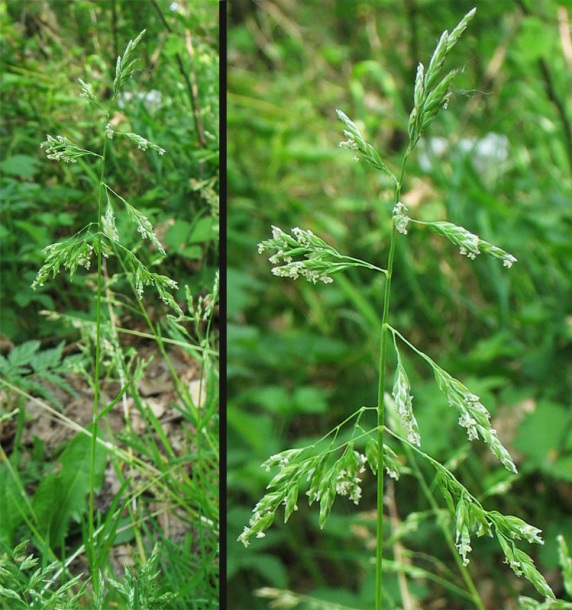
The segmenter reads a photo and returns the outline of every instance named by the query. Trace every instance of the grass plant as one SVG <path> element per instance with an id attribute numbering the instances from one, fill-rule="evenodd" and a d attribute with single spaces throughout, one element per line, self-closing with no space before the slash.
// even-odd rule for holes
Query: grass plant
<path id="1" fill-rule="evenodd" d="M 404 473 L 416 478 L 450 550 L 464 588 L 460 588 L 453 582 L 441 581 L 476 608 L 486 607 L 468 568 L 473 538 L 484 536 L 494 538 L 505 561 L 516 575 L 526 578 L 543 598 L 543 603 L 521 598 L 521 607 L 569 607 L 566 601 L 558 601 L 522 543 L 543 544 L 540 530 L 519 517 L 488 508 L 454 473 L 451 464 L 439 462 L 421 447 L 423 442 L 413 407 L 413 392 L 408 373 L 410 355 L 429 368 L 443 398 L 457 413 L 458 422 L 470 441 L 482 440 L 513 479 L 517 473 L 515 462 L 491 423 L 491 416 L 479 397 L 461 381 L 450 374 L 396 328 L 392 323 L 391 292 L 393 275 L 400 270 L 396 265 L 396 252 L 405 236 L 412 230 L 429 230 L 451 242 L 462 255 L 474 260 L 481 254 L 496 259 L 509 269 L 517 261 L 514 256 L 463 227 L 442 220 L 424 221 L 413 218 L 402 201 L 408 159 L 422 136 L 441 110 L 447 107 L 457 70 L 443 72 L 444 62 L 475 14 L 474 8 L 450 31 L 442 34 L 427 66 L 418 64 L 414 85 L 413 104 L 407 127 L 408 142 L 399 167 L 395 171 L 364 137 L 358 125 L 340 110 L 336 113 L 344 125 L 345 140 L 340 146 L 352 151 L 356 161 L 361 159 L 389 177 L 394 187 L 394 197 L 390 212 L 384 208 L 384 215 L 392 224 L 387 263 L 383 270 L 368 262 L 345 256 L 309 230 L 296 227 L 289 233 L 276 226 L 272 230 L 272 238 L 259 243 L 259 253 L 268 253 L 274 275 L 295 279 L 301 276 L 313 283 L 332 283 L 334 275 L 352 267 L 363 267 L 382 274 L 384 279 L 379 315 L 381 319 L 377 405 L 357 409 L 318 441 L 306 446 L 288 449 L 270 457 L 262 466 L 268 471 L 279 469 L 268 485 L 267 492 L 256 505 L 249 523 L 238 539 L 246 546 L 255 538 L 262 538 L 283 507 L 285 523 L 298 508 L 299 492 L 304 488 L 310 504 L 319 503 L 319 524 L 324 528 L 336 496 L 346 496 L 358 505 L 362 494 L 361 487 L 367 465 L 376 479 L 377 508 L 376 512 L 375 609 L 391 607 L 392 600 L 385 590 L 387 518 L 383 512 L 387 489 L 385 474 L 396 480 Z M 267 589 L 260 594 L 275 600 L 277 607 L 314 607 L 318 602 L 293 594 Z M 394 372 L 391 394 L 388 369 L 392 363 Z M 420 463 L 434 473 L 428 481 Z M 319 607 L 342 607 L 328 604 Z M 446 507 L 444 512 L 437 496 Z"/>
<path id="2" fill-rule="evenodd" d="M 177 301 L 178 282 L 159 272 L 166 253 L 149 218 L 109 183 L 110 159 L 117 168 L 118 158 L 111 148 L 125 144 L 161 157 L 167 151 L 146 138 L 120 127 L 126 109 L 120 111 L 119 102 L 136 71 L 144 29 L 117 58 L 114 79 L 107 94 L 97 94 L 91 85 L 79 79 L 81 94 L 91 108 L 101 147 L 97 151 L 85 149 L 64 135 L 48 136 L 41 146 L 49 159 L 81 167 L 94 193 L 93 220 L 73 235 L 45 247 L 45 259 L 31 287 L 37 290 L 66 270 L 71 281 L 81 266 L 88 271 L 93 264 L 94 320 L 70 316 L 68 320 L 82 335 L 82 354 L 62 360 L 62 346 L 39 353 L 39 342 L 29 341 L 0 359 L 0 366 L 5 375 L 0 384 L 16 407 L 2 416 L 6 421 L 18 416 L 17 450 L 8 457 L 2 448 L 2 512 L 10 516 L 0 529 L 3 552 L 0 582 L 6 607 L 77 607 L 78 603 L 96 608 L 218 608 L 218 349 L 215 323 L 218 298 L 218 272 L 209 294 L 193 295 L 186 285 L 186 314 Z M 31 499 L 26 492 L 27 479 L 21 470 L 20 436 L 29 403 L 36 405 L 48 416 L 76 433 L 57 458 L 61 468 L 45 472 Z M 121 341 L 123 331 L 117 311 L 126 309 L 143 321 L 149 332 L 131 331 L 131 335 L 153 343 L 155 352 L 165 363 L 174 397 L 170 402 L 180 425 L 168 425 L 157 416 L 138 387 L 150 362 Z M 73 394 L 62 373 L 83 372 L 93 395 L 91 418 L 85 426 L 66 416 L 49 391 L 39 391 L 38 379 L 48 381 Z M 131 545 L 134 567 L 111 577 L 110 549 L 119 543 Z M 109 506 L 97 507 L 97 499 L 108 463 L 114 471 L 118 487 Z M 152 287 L 171 312 L 159 324 L 144 298 L 144 290 Z M 170 347 L 175 346 L 197 367 L 197 379 L 191 382 L 174 363 Z M 123 420 L 122 430 L 115 433 L 109 417 L 119 411 Z M 89 576 L 71 574 L 85 556 Z M 26 552 L 33 547 L 41 558 L 41 569 L 31 572 L 39 560 Z M 134 227 L 142 240 L 138 245 L 128 233 L 128 226 Z M 32 542 L 13 545 L 25 531 Z M 66 320 L 66 314 L 49 314 L 52 319 Z M 133 422 L 137 417 L 144 423 L 137 430 Z M 37 452 L 45 451 L 41 441 L 37 441 Z M 113 386 L 115 394 L 107 397 L 108 388 Z M 123 292 L 129 287 L 133 300 Z M 144 241 L 153 246 L 146 252 Z"/>

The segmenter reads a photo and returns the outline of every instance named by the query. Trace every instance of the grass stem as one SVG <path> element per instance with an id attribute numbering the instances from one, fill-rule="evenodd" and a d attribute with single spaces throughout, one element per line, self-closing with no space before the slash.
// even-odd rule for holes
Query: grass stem
<path id="1" fill-rule="evenodd" d="M 387 350 L 387 335 L 390 328 L 388 323 L 390 307 L 391 284 L 395 255 L 395 250 L 397 234 L 397 230 L 394 223 L 392 230 L 385 282 L 380 348 L 378 398 L 378 419 L 377 424 L 379 459 L 377 471 L 377 517 L 376 566 L 376 610 L 382 610 L 383 588 L 383 535 L 384 481 L 384 470 L 383 443 L 385 424 L 385 388 L 386 382 L 385 373 Z M 409 152 L 409 147 L 403 157 L 399 179 L 396 184 L 395 195 L 395 203 L 398 203 L 400 199 L 405 169 Z"/>
<path id="2" fill-rule="evenodd" d="M 91 561 L 95 562 L 96 553 L 95 530 L 95 509 L 94 505 L 95 487 L 95 467 L 97 442 L 98 416 L 100 396 L 99 387 L 101 344 L 101 317 L 103 284 L 102 243 L 102 232 L 103 198 L 107 144 L 107 138 L 105 138 L 101 160 L 100 180 L 98 189 L 97 232 L 97 286 L 96 309 L 96 332 L 94 378 L 94 393 L 91 442 L 90 451 L 90 483 L 89 506 L 89 523 L 88 528 L 89 538 L 87 547 L 90 551 Z M 97 597 L 99 592 L 99 585 L 98 570 L 93 570 L 93 586 L 94 596 Z M 111 115 L 111 108 L 107 114 Z"/>

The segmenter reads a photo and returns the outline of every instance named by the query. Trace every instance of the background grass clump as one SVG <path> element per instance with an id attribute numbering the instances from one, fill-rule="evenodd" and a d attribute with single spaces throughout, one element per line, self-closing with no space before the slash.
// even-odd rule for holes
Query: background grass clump
<path id="1" fill-rule="evenodd" d="M 0 5 L 1 97 L 0 152 L 0 391 L 2 460 L 0 471 L 0 548 L 2 607 L 24 607 L 213 608 L 218 607 L 219 555 L 218 339 L 219 111 L 218 2 L 203 0 L 189 5 L 158 0 L 136 2 L 17 0 Z M 49 148 L 58 147 L 58 134 L 96 155 L 79 156 L 75 163 L 57 162 Z M 98 262 L 75 247 L 82 242 L 65 241 L 76 234 L 97 249 L 105 243 L 109 255 L 116 233 L 123 249 Z M 106 213 L 107 242 L 97 242 L 98 196 L 113 198 L 114 219 Z M 53 243 L 69 245 L 53 274 L 38 274 Z M 117 58 L 124 55 L 129 40 L 139 42 L 119 88 L 114 85 Z M 141 263 L 173 294 L 142 288 Z M 93 108 L 80 95 L 84 89 L 83 80 L 102 104 Z M 98 421 L 98 443 L 92 445 L 93 417 Z M 109 118 L 99 111 L 112 107 Z"/>
<path id="2" fill-rule="evenodd" d="M 229 607 L 268 607 L 253 591 L 261 587 L 293 590 L 356 608 L 372 608 L 375 484 L 366 480 L 358 518 L 350 505 L 333 508 L 328 527 L 320 533 L 317 515 L 301 504 L 285 529 L 279 523 L 246 551 L 235 541 L 271 476 L 259 467 L 268 457 L 292 446 L 308 446 L 360 405 L 375 404 L 381 279 L 355 268 L 327 285 L 271 280 L 268 261 L 258 255 L 255 245 L 269 237 L 271 225 L 309 228 L 341 252 L 382 266 L 387 257 L 390 227 L 379 213 L 390 214 L 394 184 L 388 176 L 373 172 L 336 147 L 341 138 L 334 108 L 343 108 L 394 167 L 403 155 L 417 61 L 427 61 L 445 24 L 455 24 L 473 5 L 468 2 L 332 2 L 319 5 L 303 3 L 234 3 L 230 10 L 228 123 L 229 127 L 228 326 Z M 412 340 L 481 397 L 493 414 L 493 424 L 515 457 L 521 476 L 506 490 L 504 475 L 483 451 L 472 455 L 453 449 L 464 446 L 454 413 L 440 397 L 429 374 L 407 358 L 425 450 L 443 463 L 453 463 L 478 497 L 493 496 L 501 512 L 520 515 L 543 529 L 545 545 L 529 551 L 559 598 L 566 595 L 558 567 L 558 534 L 571 541 L 572 361 L 572 206 L 572 139 L 570 135 L 570 12 L 550 1 L 543 4 L 480 2 L 477 17 L 455 50 L 455 67 L 461 67 L 450 102 L 411 157 L 402 200 L 420 220 L 446 219 L 502 245 L 520 261 L 506 274 L 496 260 L 466 261 L 435 235 L 420 232 L 398 250 L 392 298 L 393 318 Z M 441 588 L 450 575 L 450 557 L 436 527 L 416 516 L 429 508 L 419 490 L 405 478 L 387 493 L 394 537 L 412 574 L 411 591 L 422 607 L 464 607 L 453 591 Z M 475 540 L 471 573 L 489 607 L 515 608 L 518 596 L 535 594 L 527 585 L 513 578 L 492 544 Z M 389 592 L 398 596 L 399 576 L 386 579 Z"/>

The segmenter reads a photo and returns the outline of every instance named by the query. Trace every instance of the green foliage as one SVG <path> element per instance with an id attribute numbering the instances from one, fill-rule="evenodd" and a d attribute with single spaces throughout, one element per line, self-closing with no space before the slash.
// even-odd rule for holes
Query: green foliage
<path id="1" fill-rule="evenodd" d="M 0 356 L 0 373 L 4 380 L 23 390 L 36 393 L 51 400 L 55 404 L 62 407 L 61 403 L 55 395 L 46 386 L 43 382 L 48 381 L 72 395 L 76 394 L 75 390 L 70 386 L 63 375 L 69 368 L 66 359 L 62 359 L 64 344 L 63 340 L 54 349 L 41 350 L 41 343 L 37 341 L 27 341 L 11 350 L 8 357 Z"/>
<path id="2" fill-rule="evenodd" d="M 164 608 L 171 608 L 177 597 L 177 593 L 166 593 L 159 595 L 156 580 L 159 575 L 157 568 L 159 557 L 158 547 L 156 546 L 147 560 L 143 565 L 136 564 L 134 568 L 128 566 L 125 573 L 125 583 L 111 579 L 110 584 L 126 598 L 127 606 L 130 610 L 160 610 Z"/>
<path id="3" fill-rule="evenodd" d="M 2 608 L 19 610 L 40 604 L 42 608 L 68 610 L 76 609 L 85 592 L 86 582 L 81 583 L 82 574 L 70 579 L 56 590 L 52 590 L 54 583 L 54 572 L 59 568 L 59 562 L 54 562 L 48 565 L 37 568 L 39 561 L 37 557 L 24 554 L 30 542 L 26 540 L 20 544 L 10 553 L 3 553 L 0 559 L 0 589 Z M 130 610 L 160 610 L 164 608 L 172 608 L 178 596 L 176 593 L 159 593 L 156 581 L 160 572 L 158 565 L 159 558 L 158 547 L 155 547 L 146 562 L 142 565 L 137 561 L 135 568 L 127 566 L 124 583 L 109 578 L 108 585 L 120 594 L 126 603 L 124 607 Z M 102 610 L 105 606 L 102 598 L 95 600 L 94 608 Z M 75 586 L 79 586 L 77 593 L 70 593 Z"/>
<path id="4" fill-rule="evenodd" d="M 0 559 L 0 591 L 2 608 L 8 610 L 23 610 L 37 605 L 48 610 L 72 610 L 77 607 L 78 603 L 82 596 L 87 583 L 81 583 L 82 574 L 70 579 L 54 591 L 52 588 L 54 583 L 53 574 L 59 567 L 59 562 L 54 562 L 47 565 L 38 567 L 39 559 L 31 555 L 25 555 L 29 540 L 16 545 L 12 553 L 3 553 Z M 79 590 L 74 594 L 72 590 L 78 584 Z"/>

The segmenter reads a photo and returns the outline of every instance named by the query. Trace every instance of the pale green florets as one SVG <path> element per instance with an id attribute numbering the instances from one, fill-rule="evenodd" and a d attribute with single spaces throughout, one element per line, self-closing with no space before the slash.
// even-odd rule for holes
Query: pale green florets
<path id="1" fill-rule="evenodd" d="M 407 214 L 407 207 L 403 203 L 399 202 L 394 205 L 393 211 L 393 219 L 395 227 L 398 232 L 402 234 L 407 234 L 407 228 L 410 220 Z"/>
<path id="2" fill-rule="evenodd" d="M 88 155 L 100 157 L 100 155 L 80 148 L 68 139 L 67 137 L 59 135 L 55 137 L 48 135 L 46 141 L 40 144 L 40 148 L 45 148 L 48 159 L 63 161 L 67 163 L 76 163 L 78 158 Z"/>
<path id="3" fill-rule="evenodd" d="M 275 252 L 269 256 L 269 261 L 275 266 L 272 270 L 273 274 L 280 277 L 295 279 L 301 276 L 314 284 L 320 281 L 326 284 L 333 282 L 332 275 L 350 267 L 365 267 L 373 270 L 384 271 L 370 264 L 347 256 L 341 255 L 336 249 L 317 236 L 310 230 L 297 227 L 293 228 L 290 236 L 277 226 L 272 226 L 272 239 L 263 241 L 258 244 L 258 254 L 270 251 Z"/>

